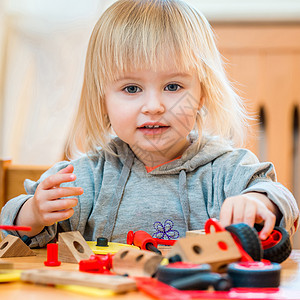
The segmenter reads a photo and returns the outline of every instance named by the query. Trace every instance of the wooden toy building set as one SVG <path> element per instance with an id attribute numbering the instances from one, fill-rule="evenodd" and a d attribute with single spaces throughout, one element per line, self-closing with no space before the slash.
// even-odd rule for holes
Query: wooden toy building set
<path id="1" fill-rule="evenodd" d="M 42 284 L 86 286 L 101 289 L 108 289 L 116 293 L 122 293 L 138 289 L 158 299 L 187 299 L 209 297 L 209 299 L 219 299 L 220 295 L 223 299 L 246 299 L 249 292 L 254 296 L 250 299 L 261 299 L 261 288 L 268 289 L 266 299 L 276 299 L 280 282 L 280 263 L 287 259 L 291 252 L 291 244 L 288 234 L 283 228 L 275 227 L 269 238 L 261 243 L 257 232 L 260 228 L 254 229 L 243 223 L 230 225 L 224 229 L 215 219 L 209 219 L 205 225 L 205 230 L 188 231 L 185 238 L 177 240 L 162 240 L 153 238 L 145 231 L 128 232 L 126 244 L 109 243 L 106 238 L 100 238 L 95 242 L 86 242 L 79 232 L 66 232 L 58 234 L 58 243 L 47 244 L 47 259 L 44 263 L 49 269 L 33 269 L 20 272 L 19 278 L 24 281 Z M 9 235 L 0 244 L 0 258 L 35 255 L 28 245 L 30 240 Z M 79 272 L 59 270 L 51 267 L 58 266 L 62 263 L 71 263 L 79 265 Z M 164 244 L 170 248 L 164 257 L 158 248 L 158 244 Z M 12 264 L 0 264 L 0 268 L 13 268 Z M 8 226 L 0 226 L 0 229 L 8 229 Z"/>

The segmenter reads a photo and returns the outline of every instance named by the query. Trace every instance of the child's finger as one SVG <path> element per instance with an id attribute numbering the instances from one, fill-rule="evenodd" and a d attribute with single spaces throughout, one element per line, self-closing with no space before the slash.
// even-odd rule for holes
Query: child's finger
<path id="1" fill-rule="evenodd" d="M 254 225 L 257 211 L 257 207 L 256 206 L 253 202 L 249 201 L 246 203 L 244 214 L 244 217 L 243 222 L 250 226 L 251 227 L 255 226 Z"/>
<path id="2" fill-rule="evenodd" d="M 229 226 L 232 222 L 232 203 L 229 201 L 225 201 L 222 206 L 220 212 L 219 220 L 222 226 L 224 227 Z"/>
<path id="3" fill-rule="evenodd" d="M 68 209 L 59 211 L 51 212 L 48 213 L 43 216 L 43 224 L 45 224 L 45 226 L 50 226 L 57 222 L 65 220 L 70 218 L 74 213 L 73 207 Z"/>
<path id="4" fill-rule="evenodd" d="M 233 210 L 232 223 L 235 224 L 242 223 L 244 221 L 245 203 L 242 199 L 240 199 L 236 198 L 236 200 L 233 206 Z"/>
<path id="5" fill-rule="evenodd" d="M 264 220 L 264 225 L 262 229 L 259 234 L 260 239 L 264 240 L 269 236 L 273 229 L 275 225 L 276 219 L 275 215 L 271 213 L 267 215 L 269 216 L 264 217 L 263 215 L 262 217 Z"/>
<path id="6" fill-rule="evenodd" d="M 57 172 L 57 174 L 62 174 L 73 173 L 74 169 L 74 166 L 71 164 L 68 165 L 64 168 Z M 56 188 L 60 186 L 58 185 L 56 186 L 53 187 Z"/>
<path id="7" fill-rule="evenodd" d="M 83 189 L 80 187 L 58 187 L 58 188 L 46 190 L 45 193 L 47 192 L 47 199 L 51 200 L 55 200 L 61 198 L 73 196 L 78 196 L 83 194 Z"/>
<path id="8" fill-rule="evenodd" d="M 76 175 L 72 173 L 66 173 L 68 174 L 61 173 L 57 173 L 48 177 L 43 181 L 39 184 L 39 187 L 45 190 L 50 189 L 54 187 L 56 187 L 63 183 L 68 182 L 70 182 L 76 180 Z"/>
<path id="9" fill-rule="evenodd" d="M 78 202 L 78 199 L 76 198 L 63 198 L 65 199 L 60 199 L 52 201 L 47 202 L 47 205 L 46 210 L 49 212 L 53 213 L 55 212 L 67 210 L 76 206 Z"/>
<path id="10" fill-rule="evenodd" d="M 65 173 L 73 173 L 74 169 L 74 166 L 71 164 L 69 164 L 69 165 L 57 172 L 58 173 L 60 174 Z"/>

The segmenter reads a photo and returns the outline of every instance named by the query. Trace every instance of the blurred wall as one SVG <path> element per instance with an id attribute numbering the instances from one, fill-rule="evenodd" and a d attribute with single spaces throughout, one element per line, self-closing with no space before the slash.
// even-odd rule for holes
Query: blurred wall
<path id="1" fill-rule="evenodd" d="M 0 157 L 11 157 L 14 163 L 29 164 L 51 164 L 62 159 L 68 134 L 79 99 L 82 82 L 85 54 L 90 34 L 95 22 L 105 6 L 105 1 L 90 1 L 86 3 L 82 1 L 51 1 L 47 0 L 41 1 L 32 0 L 18 1 L 9 0 L 1 2 L 0 29 L 0 102 L 1 114 Z"/>
<path id="2" fill-rule="evenodd" d="M 4 78 L 4 51 L 6 43 L 5 42 L 5 20 L 4 7 L 4 3 L 0 1 L 0 158 L 3 151 L 3 104 L 4 100 L 3 98 Z"/>
<path id="3" fill-rule="evenodd" d="M 15 163 L 34 164 L 52 164 L 62 158 L 67 137 L 78 102 L 81 88 L 85 54 L 90 33 L 96 21 L 100 15 L 114 0 L 91 0 L 87 1 L 57 0 L 1 0 L 0 5 L 0 157 L 11 157 Z M 255 0 L 251 1 L 229 0 L 186 0 L 190 3 L 201 10 L 211 22 L 224 22 L 291 21 L 300 20 L 300 1 L 286 0 Z"/>

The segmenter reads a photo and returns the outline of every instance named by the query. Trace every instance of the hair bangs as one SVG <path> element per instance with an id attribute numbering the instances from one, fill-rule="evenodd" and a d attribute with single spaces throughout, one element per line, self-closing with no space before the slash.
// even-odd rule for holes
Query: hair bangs
<path id="1" fill-rule="evenodd" d="M 101 62 L 101 68 L 105 76 L 101 76 L 107 82 L 116 80 L 122 73 L 129 72 L 133 72 L 138 69 L 143 69 L 162 70 L 166 69 L 171 65 L 182 72 L 192 69 L 199 69 L 198 62 L 197 53 L 199 53 L 198 45 L 190 39 L 188 32 L 190 25 L 184 18 L 184 16 L 174 6 L 174 1 L 172 5 L 167 1 L 151 1 L 137 2 L 134 6 L 132 1 L 130 1 L 130 10 L 123 8 L 128 13 L 124 14 L 120 13 L 114 22 L 110 22 L 111 28 L 100 29 L 105 39 L 101 44 L 103 48 L 99 52 L 99 63 Z M 123 1 L 124 6 L 128 1 Z M 181 24 L 186 24 L 185 29 Z"/>

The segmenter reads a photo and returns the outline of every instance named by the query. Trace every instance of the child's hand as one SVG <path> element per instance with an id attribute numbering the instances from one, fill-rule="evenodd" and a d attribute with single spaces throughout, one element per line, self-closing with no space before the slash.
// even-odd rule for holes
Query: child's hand
<path id="1" fill-rule="evenodd" d="M 83 193 L 83 189 L 79 187 L 60 187 L 61 183 L 74 181 L 76 178 L 75 174 L 73 174 L 74 167 L 70 164 L 65 168 L 61 170 L 55 174 L 47 178 L 39 184 L 34 195 L 32 199 L 33 208 L 33 212 L 36 220 L 40 225 L 44 226 L 48 226 L 60 221 L 70 218 L 74 212 L 73 207 L 77 206 L 78 198 L 72 198 L 60 199 L 66 197 L 70 197 L 80 195 Z"/>
<path id="2" fill-rule="evenodd" d="M 19 212 L 15 222 L 16 225 L 31 226 L 32 230 L 29 232 L 25 232 L 19 231 L 20 235 L 25 234 L 32 237 L 42 231 L 44 227 L 69 218 L 73 215 L 74 212 L 73 207 L 77 206 L 78 198 L 72 198 L 60 199 L 64 197 L 70 197 L 80 195 L 83 193 L 83 189 L 79 187 L 60 187 L 61 183 L 74 181 L 76 177 L 73 173 L 74 168 L 72 165 L 68 165 L 67 167 L 52 175 L 47 178 L 39 184 L 33 197 L 26 201 Z"/>
<path id="3" fill-rule="evenodd" d="M 230 197 L 225 200 L 221 208 L 220 215 L 220 222 L 223 227 L 225 227 L 233 223 L 245 223 L 252 227 L 253 227 L 255 223 L 259 223 L 264 222 L 264 226 L 259 235 L 262 240 L 267 238 L 272 231 L 275 225 L 276 220 L 276 216 L 280 215 L 279 211 L 276 205 L 263 194 L 259 193 L 247 193 L 247 194 Z"/>

